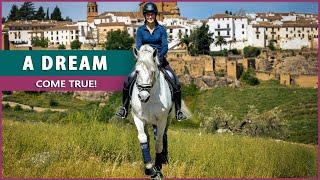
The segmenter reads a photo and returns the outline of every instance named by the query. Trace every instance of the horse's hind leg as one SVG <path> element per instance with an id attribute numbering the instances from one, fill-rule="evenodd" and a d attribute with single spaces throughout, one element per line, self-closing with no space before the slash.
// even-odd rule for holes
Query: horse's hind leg
<path id="1" fill-rule="evenodd" d="M 148 175 L 155 175 L 156 173 L 156 171 L 153 166 L 151 157 L 150 152 L 150 150 L 147 136 L 145 132 L 144 127 L 145 126 L 144 122 L 140 120 L 140 119 L 135 116 L 134 115 L 134 120 L 138 133 L 138 137 L 140 144 L 141 149 L 144 162 L 145 166 L 145 174 Z"/>

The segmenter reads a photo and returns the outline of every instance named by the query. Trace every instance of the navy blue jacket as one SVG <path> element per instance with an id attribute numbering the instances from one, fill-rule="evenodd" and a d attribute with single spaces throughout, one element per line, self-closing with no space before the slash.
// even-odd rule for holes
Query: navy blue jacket
<path id="1" fill-rule="evenodd" d="M 166 29 L 165 27 L 161 25 L 156 22 L 155 28 L 152 34 L 151 35 L 148 29 L 147 30 L 146 24 L 143 25 L 138 28 L 136 38 L 136 46 L 139 50 L 142 45 L 147 44 L 158 50 L 158 54 L 161 65 L 161 66 L 165 66 L 169 64 L 168 63 L 165 58 L 166 53 L 167 55 L 168 49 L 167 34 Z"/>

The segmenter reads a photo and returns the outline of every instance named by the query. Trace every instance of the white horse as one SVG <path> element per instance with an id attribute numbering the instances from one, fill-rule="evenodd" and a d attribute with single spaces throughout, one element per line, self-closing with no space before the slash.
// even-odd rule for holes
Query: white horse
<path id="1" fill-rule="evenodd" d="M 154 178 L 158 178 L 162 179 L 163 176 L 161 172 L 162 164 L 167 164 L 167 134 L 166 136 L 168 118 L 173 106 L 172 97 L 168 83 L 165 78 L 163 73 L 158 69 L 159 61 L 157 55 L 157 51 L 148 45 L 142 45 L 139 51 L 134 47 L 134 54 L 137 60 L 135 68 L 135 72 L 137 76 L 136 81 L 133 86 L 131 102 L 133 119 L 138 132 L 138 138 L 140 142 L 143 158 L 145 165 L 145 174 Z M 153 165 L 151 156 L 150 155 L 149 143 L 147 133 L 145 126 L 147 124 L 153 124 L 155 139 L 156 140 L 155 145 L 156 153 L 155 164 Z"/>

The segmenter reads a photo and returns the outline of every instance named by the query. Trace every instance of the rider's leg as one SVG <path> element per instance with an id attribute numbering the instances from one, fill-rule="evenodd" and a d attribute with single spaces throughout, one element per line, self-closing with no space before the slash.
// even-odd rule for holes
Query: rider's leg
<path id="1" fill-rule="evenodd" d="M 181 110 L 181 86 L 177 76 L 176 75 L 172 69 L 168 64 L 167 66 L 163 67 L 163 68 L 165 72 L 166 79 L 172 84 L 173 90 L 173 98 L 175 105 L 176 115 L 176 119 L 179 121 L 183 120 L 187 118 L 183 113 Z"/>
<path id="2" fill-rule="evenodd" d="M 122 98 L 122 107 L 116 112 L 116 116 L 117 116 L 124 119 L 125 118 L 127 117 L 130 103 L 130 99 L 131 91 L 130 93 L 131 87 L 136 78 L 136 74 L 134 70 L 128 77 L 126 81 L 125 80 L 123 89 Z"/>

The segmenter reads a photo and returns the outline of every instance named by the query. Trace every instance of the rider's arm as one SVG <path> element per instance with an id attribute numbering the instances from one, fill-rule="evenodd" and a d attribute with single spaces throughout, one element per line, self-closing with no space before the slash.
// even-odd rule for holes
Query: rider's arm
<path id="1" fill-rule="evenodd" d="M 136 38 L 136 48 L 139 50 L 142 45 L 142 29 L 140 28 L 138 28 Z"/>
<path id="2" fill-rule="evenodd" d="M 168 50 L 168 46 L 167 35 L 166 28 L 164 27 L 162 28 L 161 37 L 161 47 L 162 45 L 161 52 L 159 54 L 160 61 L 162 61 L 165 55 L 167 54 Z"/>

